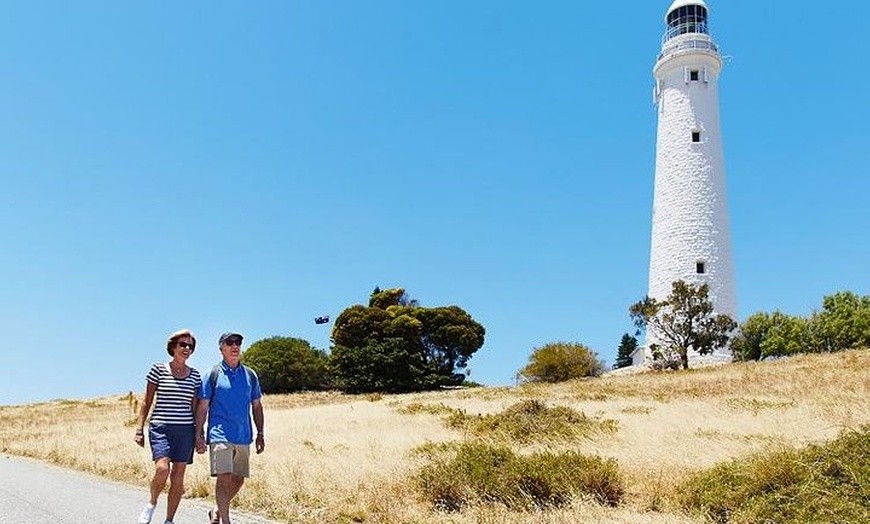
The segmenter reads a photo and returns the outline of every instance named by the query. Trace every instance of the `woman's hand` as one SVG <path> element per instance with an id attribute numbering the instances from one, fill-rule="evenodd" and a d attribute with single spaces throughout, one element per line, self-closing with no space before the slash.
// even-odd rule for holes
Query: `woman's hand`
<path id="1" fill-rule="evenodd" d="M 144 447 L 144 433 L 142 429 L 141 428 L 136 431 L 134 438 L 134 440 L 139 447 Z"/>

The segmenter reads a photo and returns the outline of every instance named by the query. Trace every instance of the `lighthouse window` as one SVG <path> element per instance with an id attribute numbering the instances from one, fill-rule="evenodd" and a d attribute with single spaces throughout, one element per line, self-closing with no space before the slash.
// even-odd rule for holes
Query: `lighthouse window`
<path id="1" fill-rule="evenodd" d="M 696 262 L 696 273 L 699 274 L 705 274 L 706 272 L 705 262 Z"/>
<path id="2" fill-rule="evenodd" d="M 707 11 L 705 7 L 696 5 L 690 5 L 676 8 L 667 15 L 668 33 L 668 38 L 687 33 L 708 33 L 707 24 Z"/>
<path id="3" fill-rule="evenodd" d="M 699 79 L 699 71 L 697 70 L 691 70 L 689 74 L 690 80 L 691 81 L 698 81 Z"/>
<path id="4" fill-rule="evenodd" d="M 692 142 L 695 143 L 699 143 L 701 140 L 701 135 L 700 131 L 693 131 L 692 134 Z"/>

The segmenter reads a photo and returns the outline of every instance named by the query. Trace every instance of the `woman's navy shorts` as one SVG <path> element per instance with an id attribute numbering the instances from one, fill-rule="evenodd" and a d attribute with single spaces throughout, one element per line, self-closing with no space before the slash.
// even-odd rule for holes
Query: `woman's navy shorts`
<path id="1" fill-rule="evenodd" d="M 149 439 L 153 460 L 156 461 L 161 458 L 168 457 L 171 462 L 185 462 L 189 464 L 193 464 L 194 442 L 194 425 L 184 425 L 154 424 L 149 425 Z"/>

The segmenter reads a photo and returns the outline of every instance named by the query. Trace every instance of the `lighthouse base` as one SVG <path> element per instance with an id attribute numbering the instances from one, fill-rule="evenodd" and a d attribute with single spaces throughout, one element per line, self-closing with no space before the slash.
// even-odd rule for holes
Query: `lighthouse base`
<path id="1" fill-rule="evenodd" d="M 641 367 L 651 369 L 676 369 L 680 367 L 679 355 L 675 355 L 671 358 L 663 358 L 655 359 L 650 349 L 646 346 L 640 346 L 631 354 L 633 367 Z M 725 348 L 717 350 L 709 354 L 703 355 L 690 350 L 688 354 L 689 368 L 699 367 L 708 365 L 728 363 L 733 362 L 733 357 L 731 351 Z"/>

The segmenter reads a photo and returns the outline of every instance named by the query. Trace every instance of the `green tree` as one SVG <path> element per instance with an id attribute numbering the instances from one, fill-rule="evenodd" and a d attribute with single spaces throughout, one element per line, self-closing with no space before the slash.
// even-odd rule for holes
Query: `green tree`
<path id="1" fill-rule="evenodd" d="M 336 319 L 332 334 L 333 345 L 330 360 L 337 386 L 346 391 L 388 391 L 395 392 L 434 389 L 442 386 L 461 384 L 465 376 L 455 370 L 465 368 L 473 354 L 483 345 L 485 329 L 461 308 L 457 306 L 426 308 L 409 298 L 402 287 L 380 291 L 377 287 L 370 297 L 369 306 L 355 305 L 344 310 Z"/>
<path id="2" fill-rule="evenodd" d="M 805 318 L 797 316 L 791 316 L 775 310 L 769 317 L 770 325 L 761 344 L 761 358 L 788 356 L 813 351 L 811 344 L 812 339 L 809 321 Z"/>
<path id="3" fill-rule="evenodd" d="M 715 314 L 709 295 L 709 288 L 707 284 L 695 285 L 680 280 L 673 282 L 671 294 L 663 301 L 648 297 L 630 306 L 629 312 L 636 326 L 654 334 L 658 343 L 653 354 L 659 353 L 666 362 L 676 357 L 683 369 L 688 369 L 688 351 L 693 350 L 702 355 L 709 354 L 728 343 L 729 335 L 737 326 L 736 322 L 727 314 Z"/>
<path id="4" fill-rule="evenodd" d="M 626 333 L 623 336 L 620 343 L 617 354 L 617 358 L 613 367 L 615 369 L 626 367 L 633 365 L 632 355 L 638 346 L 638 342 L 637 338 Z"/>
<path id="5" fill-rule="evenodd" d="M 762 345 L 772 327 L 771 314 L 764 312 L 757 312 L 748 317 L 739 327 L 738 332 L 730 341 L 729 346 L 734 360 L 738 361 L 761 360 L 763 356 Z"/>
<path id="6" fill-rule="evenodd" d="M 518 376 L 529 381 L 554 383 L 582 377 L 599 376 L 603 371 L 604 365 L 596 353 L 583 344 L 566 342 L 553 342 L 534 349 L 529 358 L 529 363 L 518 372 Z"/>
<path id="7" fill-rule="evenodd" d="M 821 338 L 822 350 L 835 351 L 870 346 L 870 296 L 859 296 L 851 292 L 843 291 L 823 297 L 823 310 L 815 315 L 818 325 L 818 333 Z"/>
<path id="8" fill-rule="evenodd" d="M 242 362 L 257 371 L 264 393 L 283 393 L 304 390 L 322 389 L 330 385 L 328 366 L 328 357 L 325 351 L 311 347 L 309 342 L 298 338 L 275 336 L 256 341 L 242 354 Z"/>
<path id="9" fill-rule="evenodd" d="M 372 341 L 363 347 L 334 346 L 331 353 L 330 363 L 335 376 L 334 383 L 337 388 L 345 392 L 356 393 L 376 391 L 387 392 L 404 392 L 428 389 L 422 385 L 426 375 L 424 364 L 420 354 L 407 351 L 404 340 L 400 338 L 388 338 L 378 341 Z"/>

